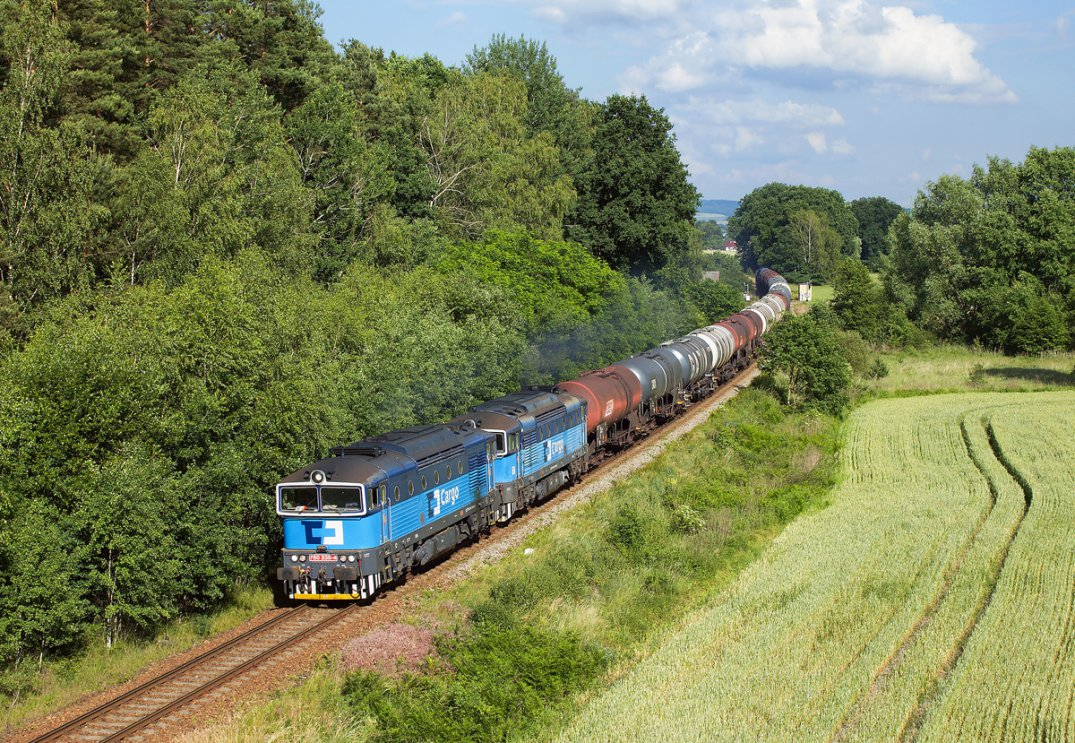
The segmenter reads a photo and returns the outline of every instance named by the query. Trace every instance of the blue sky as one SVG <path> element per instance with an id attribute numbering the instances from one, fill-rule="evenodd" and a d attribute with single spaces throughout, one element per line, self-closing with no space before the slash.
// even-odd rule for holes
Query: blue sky
<path id="1" fill-rule="evenodd" d="M 850 199 L 880 194 L 909 207 L 919 189 L 947 172 L 966 177 L 992 155 L 1019 161 L 1031 147 L 1075 146 L 1075 2 L 888 0 L 889 4 L 856 0 L 320 0 L 326 37 L 335 44 L 351 38 L 412 57 L 427 52 L 454 66 L 498 32 L 546 41 L 567 84 L 599 102 L 612 93 L 641 93 L 668 114 L 692 179 L 704 197 L 736 199 L 771 181 L 834 188 Z"/>

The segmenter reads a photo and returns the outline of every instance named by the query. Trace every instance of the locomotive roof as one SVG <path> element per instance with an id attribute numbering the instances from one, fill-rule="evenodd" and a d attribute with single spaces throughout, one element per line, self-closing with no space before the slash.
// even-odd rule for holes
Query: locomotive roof
<path id="1" fill-rule="evenodd" d="M 546 390 L 531 390 L 512 393 L 478 405 L 469 412 L 454 419 L 451 423 L 461 423 L 472 419 L 479 428 L 512 432 L 524 425 L 531 426 L 565 412 L 567 406 L 563 397 L 566 393 L 557 394 Z"/>
<path id="2" fill-rule="evenodd" d="M 343 446 L 331 448 L 329 457 L 317 461 L 283 479 L 281 483 L 297 483 L 309 481 L 311 473 L 316 470 L 324 471 L 329 481 L 363 483 L 386 476 L 391 477 L 406 471 L 430 466 L 464 455 L 464 446 L 475 437 L 488 437 L 485 433 L 457 425 L 437 424 L 424 426 L 416 426 L 389 432 Z"/>
<path id="3" fill-rule="evenodd" d="M 396 452 L 383 452 L 380 456 L 374 457 L 361 455 L 339 456 L 331 456 L 314 462 L 282 479 L 280 484 L 296 484 L 310 482 L 312 472 L 319 470 L 326 474 L 326 486 L 335 483 L 358 483 L 367 484 L 402 471 L 413 465 L 406 457 Z"/>

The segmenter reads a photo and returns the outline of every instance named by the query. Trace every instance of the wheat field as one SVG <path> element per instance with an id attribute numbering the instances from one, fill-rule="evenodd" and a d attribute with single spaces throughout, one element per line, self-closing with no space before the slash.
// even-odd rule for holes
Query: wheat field
<path id="1" fill-rule="evenodd" d="M 825 510 L 795 520 L 763 556 L 701 611 L 660 639 L 649 655 L 588 705 L 562 735 L 561 740 L 691 741 L 730 740 L 1074 740 L 1073 693 L 1075 689 L 1075 451 L 1071 428 L 1075 421 L 1075 392 L 943 395 L 876 401 L 856 410 L 847 422 L 843 479 Z"/>

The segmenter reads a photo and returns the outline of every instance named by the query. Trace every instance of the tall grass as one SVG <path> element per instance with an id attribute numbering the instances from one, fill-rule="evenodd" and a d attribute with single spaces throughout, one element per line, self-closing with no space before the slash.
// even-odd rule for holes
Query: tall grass
<path id="1" fill-rule="evenodd" d="M 888 375 L 868 382 L 868 392 L 878 396 L 903 396 L 915 394 L 972 391 L 1037 391 L 1061 388 L 1075 388 L 1075 353 L 1052 353 L 1039 356 L 1006 356 L 997 352 L 954 346 L 941 345 L 922 349 L 903 350 L 884 353 L 879 356 L 890 370 Z"/>

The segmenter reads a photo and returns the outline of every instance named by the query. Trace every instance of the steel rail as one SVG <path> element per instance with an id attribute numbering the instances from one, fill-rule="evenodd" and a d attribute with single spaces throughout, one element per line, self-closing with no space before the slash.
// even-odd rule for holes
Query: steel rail
<path id="1" fill-rule="evenodd" d="M 205 683 L 119 731 L 101 739 L 101 743 L 119 740 L 150 725 L 197 698 L 202 696 L 265 661 L 283 650 L 351 614 L 358 608 L 359 604 L 350 604 L 318 622 L 281 641 L 238 666 Z"/>
<path id="2" fill-rule="evenodd" d="M 98 719 L 105 717 L 108 713 L 124 704 L 133 700 L 147 691 L 170 681 L 201 664 L 216 657 L 257 636 L 306 610 L 307 606 L 297 606 L 285 610 L 269 620 L 240 634 L 233 638 L 192 658 L 158 676 L 152 678 L 141 684 L 34 738 L 28 743 L 43 743 L 57 740 L 78 728 Z"/>

